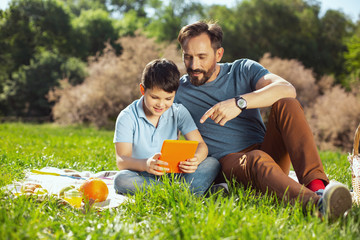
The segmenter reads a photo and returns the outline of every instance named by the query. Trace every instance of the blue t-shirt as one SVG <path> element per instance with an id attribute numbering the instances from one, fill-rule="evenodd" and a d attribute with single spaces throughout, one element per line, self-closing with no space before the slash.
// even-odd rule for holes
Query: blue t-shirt
<path id="1" fill-rule="evenodd" d="M 254 91 L 257 81 L 270 72 L 258 63 L 248 59 L 241 59 L 231 63 L 220 64 L 221 69 L 217 77 L 214 81 L 198 86 L 192 85 L 187 74 L 180 79 L 180 86 L 176 94 L 175 101 L 182 104 L 188 109 L 209 149 L 209 155 L 219 159 L 230 153 L 237 152 L 253 144 L 262 142 L 265 134 L 266 129 L 260 114 L 260 109 L 246 109 L 237 117 L 229 121 L 223 126 L 216 124 L 213 120 L 209 118 L 201 125 L 200 119 L 206 111 L 219 102 L 247 93 Z"/>
<path id="2" fill-rule="evenodd" d="M 136 100 L 131 104 L 121 111 L 117 118 L 116 123 L 113 142 L 125 142 L 132 143 L 132 157 L 139 159 L 148 158 L 161 151 L 161 148 L 164 140 L 169 139 L 178 139 L 178 131 L 181 131 L 184 135 L 192 131 L 197 129 L 197 128 L 188 110 L 182 104 L 173 103 L 171 107 L 160 116 L 157 128 L 146 118 L 143 107 L 143 96 L 140 99 Z"/>

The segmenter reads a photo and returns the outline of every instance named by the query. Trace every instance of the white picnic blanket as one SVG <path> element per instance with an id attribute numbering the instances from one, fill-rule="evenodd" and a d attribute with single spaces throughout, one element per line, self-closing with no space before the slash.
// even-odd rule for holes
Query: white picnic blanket
<path id="1" fill-rule="evenodd" d="M 64 169 L 60 169 L 52 167 L 46 167 L 39 170 L 40 172 L 55 173 L 67 176 L 59 176 L 39 174 L 33 173 L 30 171 L 26 173 L 25 179 L 21 182 L 15 182 L 5 187 L 9 190 L 14 193 L 20 193 L 21 186 L 25 183 L 36 183 L 40 184 L 43 188 L 47 189 L 48 193 L 58 195 L 61 189 L 67 186 L 72 185 L 76 187 L 80 187 L 83 182 L 87 179 L 91 177 L 96 177 L 102 179 L 106 183 L 108 187 L 109 193 L 107 200 L 99 203 L 95 203 L 95 207 L 106 208 L 113 208 L 118 206 L 127 200 L 128 200 L 128 197 L 116 193 L 114 187 L 114 178 L 118 171 L 105 171 L 94 173 L 87 171 L 79 172 L 74 170 Z M 289 177 L 290 177 L 296 181 L 298 180 L 294 171 L 290 171 Z"/>
<path id="2" fill-rule="evenodd" d="M 39 184 L 48 191 L 49 195 L 50 194 L 58 195 L 61 189 L 67 186 L 72 185 L 76 187 L 80 187 L 83 182 L 87 179 L 91 177 L 96 177 L 101 179 L 108 185 L 109 194 L 106 201 L 97 203 L 95 203 L 95 207 L 108 208 L 113 208 L 118 206 L 128 199 L 128 197 L 116 193 L 114 187 L 114 177 L 118 171 L 105 171 L 94 173 L 88 171 L 80 172 L 72 170 L 60 169 L 52 167 L 46 167 L 38 170 L 42 172 L 62 174 L 66 176 L 60 176 L 48 175 L 32 173 L 31 171 L 27 172 L 24 181 L 20 182 L 15 182 L 12 184 L 7 186 L 7 189 L 14 193 L 20 193 L 21 185 L 25 183 L 35 183 Z"/>

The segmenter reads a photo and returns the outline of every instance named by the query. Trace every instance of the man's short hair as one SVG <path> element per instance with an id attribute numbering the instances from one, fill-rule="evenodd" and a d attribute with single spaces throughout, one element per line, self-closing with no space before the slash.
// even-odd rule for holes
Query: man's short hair
<path id="1" fill-rule="evenodd" d="M 223 33 L 221 27 L 217 24 L 218 23 L 212 22 L 199 21 L 192 24 L 184 26 L 180 31 L 178 36 L 178 40 L 181 46 L 183 46 L 184 42 L 189 39 L 200 35 L 204 33 L 206 33 L 209 37 L 211 41 L 212 49 L 216 50 L 222 47 L 222 43 Z"/>
<path id="2" fill-rule="evenodd" d="M 178 90 L 179 84 L 180 73 L 176 65 L 173 61 L 164 58 L 162 59 L 156 59 L 148 63 L 144 69 L 142 75 L 141 82 L 144 86 L 145 90 L 148 89 L 152 89 L 156 87 L 170 93 Z"/>

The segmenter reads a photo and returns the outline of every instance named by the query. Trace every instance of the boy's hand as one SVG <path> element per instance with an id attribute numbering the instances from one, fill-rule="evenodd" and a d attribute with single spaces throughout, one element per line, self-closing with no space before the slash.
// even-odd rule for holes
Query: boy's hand
<path id="1" fill-rule="evenodd" d="M 146 165 L 146 171 L 149 173 L 156 175 L 164 175 L 166 171 L 167 171 L 170 169 L 159 166 L 160 165 L 162 165 L 167 166 L 168 164 L 169 163 L 159 160 L 159 158 L 161 155 L 159 152 L 152 157 L 148 159 L 147 158 Z"/>
<path id="2" fill-rule="evenodd" d="M 196 171 L 200 162 L 197 157 L 193 157 L 195 158 L 188 159 L 185 161 L 179 163 L 179 167 L 182 172 L 187 173 L 192 173 Z"/>

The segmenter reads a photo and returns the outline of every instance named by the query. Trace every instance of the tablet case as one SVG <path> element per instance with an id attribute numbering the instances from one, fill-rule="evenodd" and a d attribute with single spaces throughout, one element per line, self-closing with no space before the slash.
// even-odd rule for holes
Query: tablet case
<path id="1" fill-rule="evenodd" d="M 161 157 L 158 159 L 169 163 L 169 165 L 163 167 L 166 167 L 170 169 L 167 173 L 179 173 L 183 172 L 178 168 L 179 162 L 186 161 L 186 159 L 188 159 L 193 158 L 196 151 L 198 145 L 198 141 L 180 140 L 165 140 L 163 143 L 161 153 Z"/>

